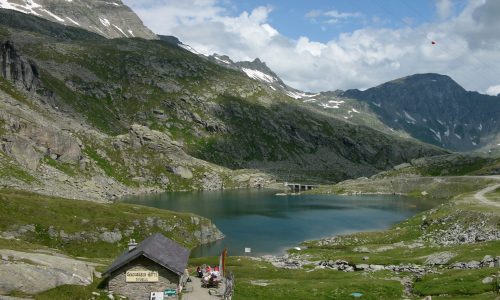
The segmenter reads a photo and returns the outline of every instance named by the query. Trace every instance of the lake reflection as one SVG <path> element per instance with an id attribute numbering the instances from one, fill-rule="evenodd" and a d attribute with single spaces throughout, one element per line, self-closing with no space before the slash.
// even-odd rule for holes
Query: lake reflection
<path id="1" fill-rule="evenodd" d="M 224 240 L 193 249 L 192 257 L 218 255 L 225 246 L 231 255 L 244 255 L 244 247 L 252 248 L 252 255 L 278 254 L 288 248 L 296 246 L 302 241 L 321 238 L 349 232 L 384 229 L 421 211 L 431 208 L 435 203 L 407 197 L 390 195 L 360 196 L 314 195 L 275 196 L 276 191 L 266 190 L 228 190 L 212 192 L 181 192 L 143 195 L 126 198 L 124 202 L 133 203 L 182 212 L 191 212 L 211 219 L 226 236 Z"/>

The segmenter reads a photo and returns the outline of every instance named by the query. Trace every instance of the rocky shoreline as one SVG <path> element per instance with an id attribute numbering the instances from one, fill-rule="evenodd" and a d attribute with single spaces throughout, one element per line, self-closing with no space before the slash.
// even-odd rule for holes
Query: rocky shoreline
<path id="1" fill-rule="evenodd" d="M 436 273 L 443 269 L 471 269 L 494 268 L 500 268 L 500 256 L 487 255 L 480 261 L 457 262 L 450 264 L 447 263 L 451 257 L 444 255 L 448 252 L 444 252 L 431 255 L 426 259 L 426 264 L 422 265 L 414 264 L 402 264 L 396 265 L 390 264 L 386 265 L 378 264 L 355 264 L 343 259 L 318 261 L 312 261 L 301 255 L 292 255 L 288 254 L 280 256 L 267 255 L 253 259 L 269 262 L 276 268 L 289 269 L 305 269 L 306 265 L 314 268 L 308 268 L 308 272 L 325 269 L 336 271 L 349 272 L 356 272 L 360 271 L 369 272 L 374 272 L 386 270 L 398 273 L 411 273 L 418 277 L 430 273 Z M 364 259 L 369 260 L 369 256 Z"/>

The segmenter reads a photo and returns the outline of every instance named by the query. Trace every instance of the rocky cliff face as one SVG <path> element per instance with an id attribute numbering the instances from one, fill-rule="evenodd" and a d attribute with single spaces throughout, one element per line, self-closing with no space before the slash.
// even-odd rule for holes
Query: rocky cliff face
<path id="1" fill-rule="evenodd" d="M 17 51 L 12 42 L 8 41 L 0 42 L 0 71 L 3 78 L 16 84 L 21 86 L 24 89 L 31 92 L 39 85 L 39 76 L 38 71 L 34 63 L 27 58 L 20 55 Z"/>
<path id="2" fill-rule="evenodd" d="M 72 1 L 62 0 L 4 0 L 0 2 L 0 8 L 14 10 L 33 15 L 68 26 L 78 27 L 89 31 L 94 32 L 107 38 L 127 38 L 138 37 L 148 39 L 157 39 L 156 35 L 146 27 L 133 11 L 119 0 L 94 1 L 92 0 L 76 0 Z"/>

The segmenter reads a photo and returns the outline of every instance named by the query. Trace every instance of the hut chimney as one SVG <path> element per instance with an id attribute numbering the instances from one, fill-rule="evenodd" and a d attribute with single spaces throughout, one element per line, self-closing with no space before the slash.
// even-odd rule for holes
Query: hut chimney
<path id="1" fill-rule="evenodd" d="M 136 248 L 137 244 L 135 240 L 136 239 L 130 239 L 128 246 L 128 250 L 129 252 Z"/>

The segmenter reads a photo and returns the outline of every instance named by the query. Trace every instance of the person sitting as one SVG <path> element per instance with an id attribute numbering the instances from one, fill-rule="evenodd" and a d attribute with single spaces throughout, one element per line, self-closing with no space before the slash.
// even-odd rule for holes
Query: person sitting
<path id="1" fill-rule="evenodd" d="M 203 276 L 203 272 L 200 266 L 198 266 L 196 270 L 197 276 L 198 278 L 202 278 Z"/>
<path id="2" fill-rule="evenodd" d="M 214 287 L 212 286 L 217 286 L 219 282 L 217 278 L 217 276 L 212 273 L 208 281 L 208 286 Z"/>

